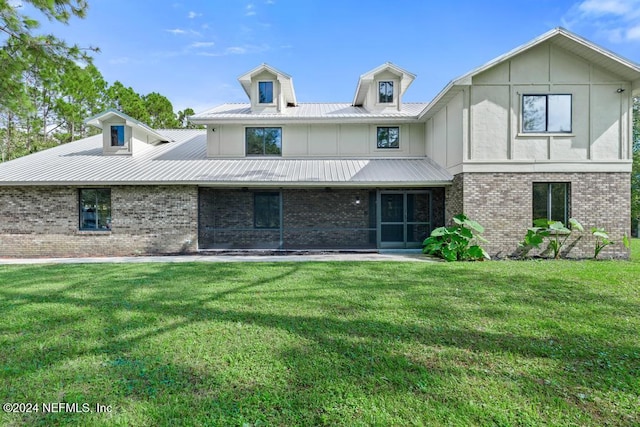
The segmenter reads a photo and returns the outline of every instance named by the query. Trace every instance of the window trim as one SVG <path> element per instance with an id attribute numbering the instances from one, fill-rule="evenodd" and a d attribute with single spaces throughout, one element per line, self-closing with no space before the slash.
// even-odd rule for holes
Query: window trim
<path id="1" fill-rule="evenodd" d="M 565 226 L 569 226 L 569 219 L 571 215 L 570 211 L 571 207 L 571 182 L 559 182 L 556 181 L 552 182 L 533 182 L 532 185 L 532 222 L 543 217 L 536 217 L 535 212 L 535 185 L 546 185 L 546 219 L 550 221 L 561 221 Z M 553 209 L 552 201 L 553 197 L 552 186 L 562 184 L 564 187 L 565 196 L 564 203 L 564 219 L 562 220 L 554 219 L 550 216 Z"/>
<path id="2" fill-rule="evenodd" d="M 282 140 L 283 134 L 282 127 L 276 126 L 245 126 L 245 157 L 282 157 Z M 257 154 L 249 153 L 248 146 L 248 133 L 250 129 L 279 129 L 280 134 L 279 137 L 280 143 L 279 148 L 280 154 L 267 154 L 265 148 L 264 140 L 263 138 L 262 150 L 262 154 Z"/>
<path id="3" fill-rule="evenodd" d="M 126 130 L 124 124 L 110 124 L 110 147 L 127 147 L 126 140 Z M 115 140 L 116 144 L 114 144 L 114 129 L 116 130 L 115 134 L 117 138 Z M 120 135 L 122 138 L 122 144 L 120 144 Z"/>
<path id="4" fill-rule="evenodd" d="M 400 131 L 400 126 L 377 126 L 376 129 L 376 149 L 379 150 L 399 150 L 400 148 L 400 142 L 401 138 Z M 397 146 L 380 146 L 380 138 L 379 140 L 381 128 L 382 129 L 397 129 Z"/>
<path id="5" fill-rule="evenodd" d="M 523 93 L 521 96 L 520 108 L 521 106 L 520 117 L 521 123 L 520 130 L 520 134 L 526 136 L 543 135 L 556 134 L 554 135 L 568 136 L 573 133 L 573 93 Z M 549 96 L 568 96 L 570 101 L 569 112 L 569 123 L 570 129 L 565 131 L 554 130 L 548 131 L 549 123 Z M 545 97 L 545 130 L 526 130 L 524 117 L 525 111 L 525 97 Z"/>
<path id="6" fill-rule="evenodd" d="M 112 229 L 112 195 L 111 188 L 78 188 L 78 231 L 83 232 L 111 233 Z M 98 212 L 96 212 L 95 223 L 96 221 L 96 228 L 92 228 L 84 227 L 83 224 L 87 221 L 84 221 L 84 216 L 85 214 L 83 206 L 83 191 L 107 191 L 109 198 L 109 213 L 105 222 L 107 224 L 107 228 L 97 228 L 99 220 Z M 97 198 L 96 203 L 97 205 Z"/>
<path id="7" fill-rule="evenodd" d="M 275 103 L 275 82 L 272 80 L 259 80 L 257 83 L 257 104 L 260 105 L 274 105 Z M 271 101 L 269 102 L 262 102 L 260 96 L 261 92 L 260 88 L 262 83 L 263 84 L 267 84 L 267 83 L 271 85 Z"/>
<path id="8" fill-rule="evenodd" d="M 282 223 L 282 196 L 281 192 L 277 191 L 262 191 L 258 192 L 253 192 L 253 223 L 254 229 L 261 230 L 280 230 Z M 278 213 L 277 211 L 278 224 L 272 227 L 268 226 L 258 226 L 257 201 L 258 197 L 264 197 L 266 196 L 273 197 L 277 197 Z"/>
<path id="9" fill-rule="evenodd" d="M 384 105 L 393 104 L 395 101 L 396 97 L 394 85 L 395 82 L 392 80 L 381 80 L 379 81 L 378 82 L 378 90 L 377 103 L 380 104 L 386 104 Z M 383 83 L 385 85 L 389 85 L 391 90 L 391 100 L 389 101 L 383 101 L 382 98 L 382 87 Z M 384 98 L 388 98 L 388 93 Z"/>

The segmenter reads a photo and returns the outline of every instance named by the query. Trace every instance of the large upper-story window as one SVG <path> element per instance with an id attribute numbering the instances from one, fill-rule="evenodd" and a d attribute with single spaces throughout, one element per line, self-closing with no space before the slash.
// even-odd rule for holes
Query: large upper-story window
<path id="1" fill-rule="evenodd" d="M 273 81 L 259 81 L 258 84 L 258 102 L 261 104 L 269 104 L 273 103 Z"/>
<path id="2" fill-rule="evenodd" d="M 572 130 L 572 95 L 566 94 L 555 94 L 541 95 L 538 94 L 534 95 L 523 95 L 522 100 L 522 132 L 537 133 L 543 132 L 556 133 L 570 133 Z"/>
<path id="3" fill-rule="evenodd" d="M 379 103 L 393 103 L 394 99 L 393 86 L 394 86 L 393 81 L 379 81 Z"/>
<path id="4" fill-rule="evenodd" d="M 111 193 L 110 189 L 79 189 L 79 226 L 80 230 L 94 230 L 109 231 L 111 228 Z"/>
<path id="5" fill-rule="evenodd" d="M 282 152 L 282 128 L 278 127 L 246 127 L 246 156 L 281 156 Z"/>
<path id="6" fill-rule="evenodd" d="M 542 218 L 547 220 L 560 221 L 566 225 L 568 224 L 569 212 L 569 200 L 570 192 L 569 190 L 570 184 L 565 182 L 558 183 L 533 183 L 533 220 Z"/>
<path id="7" fill-rule="evenodd" d="M 399 127 L 377 127 L 377 148 L 381 149 L 392 148 L 398 149 L 400 140 L 399 135 Z"/>

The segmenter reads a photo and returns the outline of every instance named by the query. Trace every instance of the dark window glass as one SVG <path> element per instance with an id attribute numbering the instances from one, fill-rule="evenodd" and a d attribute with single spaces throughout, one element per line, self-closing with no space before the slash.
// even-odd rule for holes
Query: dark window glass
<path id="1" fill-rule="evenodd" d="M 563 222 L 566 226 L 568 224 L 569 210 L 569 183 L 533 183 L 533 219 L 544 218 L 550 220 Z"/>
<path id="2" fill-rule="evenodd" d="M 111 146 L 124 146 L 125 140 L 125 130 L 124 125 L 112 125 L 110 128 Z"/>
<path id="3" fill-rule="evenodd" d="M 377 148 L 399 148 L 399 127 L 377 127 Z"/>
<path id="4" fill-rule="evenodd" d="M 255 228 L 272 229 L 276 229 L 280 227 L 280 193 L 276 192 L 271 192 L 267 193 L 254 193 L 254 222 Z"/>
<path id="5" fill-rule="evenodd" d="M 79 228 L 82 230 L 111 230 L 111 194 L 110 189 L 79 189 Z"/>
<path id="6" fill-rule="evenodd" d="M 246 156 L 280 156 L 282 143 L 281 139 L 282 133 L 282 128 L 250 127 L 252 128 L 246 128 Z"/>
<path id="7" fill-rule="evenodd" d="M 393 81 L 383 81 L 379 83 L 379 103 L 393 103 Z"/>
<path id="8" fill-rule="evenodd" d="M 269 81 L 263 82 L 258 82 L 259 98 L 259 103 L 273 103 L 273 82 Z"/>
<path id="9" fill-rule="evenodd" d="M 571 111 L 572 107 L 572 95 L 523 95 L 522 104 L 522 124 L 523 132 L 546 132 L 567 133 L 572 131 L 572 115 Z"/>

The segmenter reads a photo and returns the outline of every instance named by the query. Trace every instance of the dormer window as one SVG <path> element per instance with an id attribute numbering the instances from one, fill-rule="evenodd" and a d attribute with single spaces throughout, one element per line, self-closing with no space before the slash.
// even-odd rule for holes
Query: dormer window
<path id="1" fill-rule="evenodd" d="M 394 98 L 393 87 L 393 81 L 380 81 L 379 84 L 379 103 L 393 103 Z"/>
<path id="2" fill-rule="evenodd" d="M 124 125 L 111 125 L 110 128 L 110 139 L 112 147 L 121 147 L 125 145 L 125 129 Z"/>
<path id="3" fill-rule="evenodd" d="M 258 99 L 260 104 L 273 104 L 273 81 L 259 81 L 258 84 Z"/>

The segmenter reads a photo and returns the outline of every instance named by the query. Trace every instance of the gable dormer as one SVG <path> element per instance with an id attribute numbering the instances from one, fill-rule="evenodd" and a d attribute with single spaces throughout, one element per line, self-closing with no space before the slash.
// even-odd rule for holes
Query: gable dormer
<path id="1" fill-rule="evenodd" d="M 131 155 L 136 151 L 140 151 L 149 146 L 164 142 L 171 140 L 143 123 L 123 113 L 113 109 L 109 109 L 84 121 L 86 124 L 97 127 L 102 130 L 103 142 L 103 155 Z"/>
<path id="2" fill-rule="evenodd" d="M 395 109 L 400 111 L 402 107 L 402 97 L 415 78 L 415 75 L 394 65 L 388 62 L 360 76 L 353 103 L 354 106 L 361 106 L 370 111 L 379 111 L 387 109 Z"/>
<path id="3" fill-rule="evenodd" d="M 282 112 L 287 106 L 297 106 L 292 77 L 266 64 L 263 64 L 256 68 L 237 78 L 251 101 L 251 110 L 254 112 L 269 113 L 275 113 Z"/>

